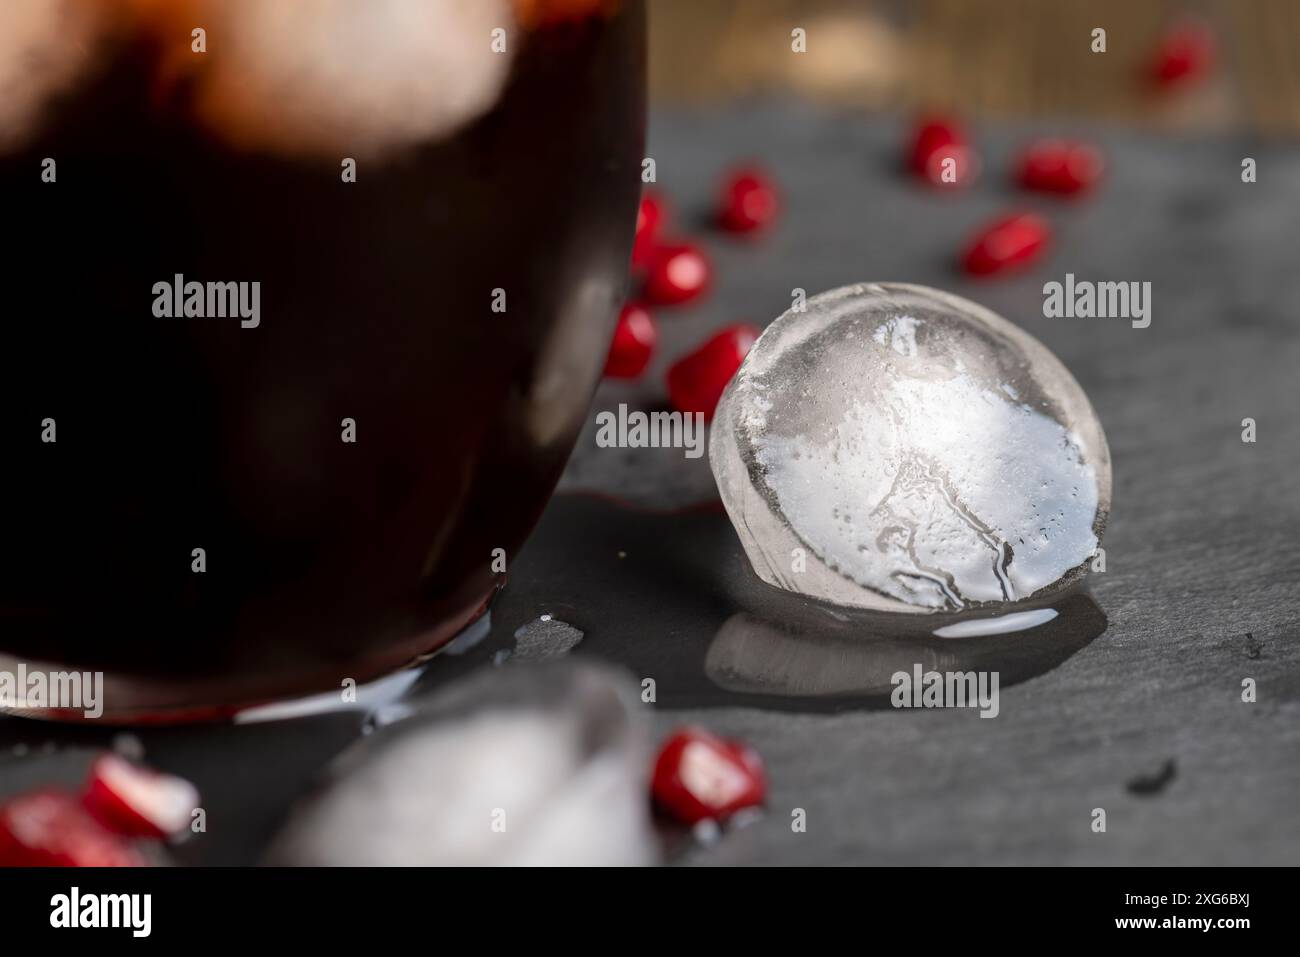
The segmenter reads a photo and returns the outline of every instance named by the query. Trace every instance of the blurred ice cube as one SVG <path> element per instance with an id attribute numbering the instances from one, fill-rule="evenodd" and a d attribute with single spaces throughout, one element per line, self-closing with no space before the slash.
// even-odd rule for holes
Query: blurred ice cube
<path id="1" fill-rule="evenodd" d="M 311 865 L 635 865 L 653 863 L 657 854 L 649 824 L 646 776 L 648 756 L 631 679 L 600 667 L 561 660 L 486 670 L 434 696 L 411 717 L 379 729 L 339 758 L 323 791 L 296 808 L 267 858 L 273 863 Z"/>
<path id="2" fill-rule="evenodd" d="M 211 39 L 198 94 L 201 111 L 221 135 L 244 146 L 293 154 L 368 156 L 446 136 L 492 107 L 504 85 L 516 37 L 500 53 L 492 51 L 492 30 L 514 31 L 514 14 L 507 0 L 278 0 L 202 0 Z"/>
<path id="3" fill-rule="evenodd" d="M 937 290 L 904 284 L 860 284 L 823 293 L 777 319 L 757 342 L 719 403 L 709 453 L 721 496 L 756 573 L 772 585 L 846 605 L 897 611 L 953 610 L 1044 595 L 1070 585 L 1085 573 L 1108 517 L 1111 481 L 1109 454 L 1100 424 L 1082 390 L 1058 359 L 1027 333 L 979 305 Z"/>
<path id="4" fill-rule="evenodd" d="M 511 0 L 80 0 L 1 0 L 0 5 L 0 149 L 30 133 L 47 101 L 83 76 L 107 34 L 153 33 L 162 54 L 157 65 L 159 90 L 184 80 L 199 118 L 226 141 L 244 149 L 284 155 L 371 158 L 448 137 L 492 108 L 504 87 L 520 37 Z M 205 30 L 203 52 L 193 50 L 192 30 Z M 497 29 L 507 42 L 492 49 Z"/>
<path id="5" fill-rule="evenodd" d="M 105 23 L 105 7 L 94 0 L 4 0 L 0 5 L 0 149 L 8 148 L 31 133 L 47 100 L 69 87 L 90 63 Z"/>

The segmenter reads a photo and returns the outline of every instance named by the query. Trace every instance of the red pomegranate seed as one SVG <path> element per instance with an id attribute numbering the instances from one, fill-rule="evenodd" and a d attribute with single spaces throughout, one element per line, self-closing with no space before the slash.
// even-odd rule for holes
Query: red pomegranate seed
<path id="1" fill-rule="evenodd" d="M 126 840 L 106 829 L 87 812 L 74 796 L 58 791 L 46 790 L 33 792 L 13 798 L 0 808 L 0 866 L 24 867 L 99 867 L 144 866 L 148 863 Z"/>
<path id="2" fill-rule="evenodd" d="M 764 172 L 756 168 L 746 168 L 734 171 L 724 180 L 720 191 L 718 211 L 718 223 L 727 231 L 737 233 L 747 233 L 763 229 L 775 221 L 779 211 L 779 197 L 774 183 Z"/>
<path id="3" fill-rule="evenodd" d="M 675 408 L 683 412 L 702 412 L 707 420 L 711 420 L 722 393 L 759 335 L 759 330 L 752 325 L 743 323 L 726 327 L 689 354 L 678 360 L 667 372 L 667 384 L 670 401 Z"/>
<path id="4" fill-rule="evenodd" d="M 963 261 L 965 270 L 970 274 L 982 276 L 1008 271 L 1028 265 L 1042 254 L 1048 244 L 1050 232 L 1047 222 L 1039 216 L 1028 212 L 999 219 L 978 232 L 966 251 Z"/>
<path id="5" fill-rule="evenodd" d="M 642 374 L 650 360 L 658 340 L 658 331 L 652 315 L 645 307 L 635 303 L 628 303 L 622 308 L 613 338 L 604 371 L 605 376 L 615 378 L 636 378 Z"/>
<path id="6" fill-rule="evenodd" d="M 668 208 L 665 200 L 657 194 L 648 191 L 642 196 L 638 210 L 632 260 L 633 268 L 643 270 L 648 268 L 653 259 L 662 229 L 668 221 Z"/>
<path id="7" fill-rule="evenodd" d="M 647 192 L 642 196 L 638 208 L 632 257 L 633 268 L 644 269 L 648 267 L 656 250 L 660 233 L 668 218 L 666 202 L 656 194 Z"/>
<path id="8" fill-rule="evenodd" d="M 180 831 L 189 825 L 192 813 L 199 801 L 198 791 L 188 781 L 138 766 L 115 754 L 106 754 L 96 759 L 92 766 L 83 797 L 83 805 L 100 824 L 119 834 L 131 837 L 164 838 Z"/>
<path id="9" fill-rule="evenodd" d="M 921 122 L 914 132 L 908 164 L 912 171 L 933 185 L 944 187 L 969 184 L 978 172 L 978 156 L 968 142 L 960 127 L 949 119 L 931 118 Z M 951 159 L 952 179 L 945 179 L 945 161 Z"/>
<path id="10" fill-rule="evenodd" d="M 1019 181 L 1025 188 L 1062 194 L 1074 194 L 1088 189 L 1099 179 L 1105 165 L 1101 151 L 1086 143 L 1054 139 L 1036 141 L 1023 152 L 1019 165 Z"/>
<path id="11" fill-rule="evenodd" d="M 668 245 L 661 245 L 653 254 L 644 285 L 644 296 L 651 304 L 668 305 L 684 303 L 702 295 L 711 283 L 712 269 L 710 262 L 701 249 L 693 244 L 679 243 Z"/>
<path id="12" fill-rule="evenodd" d="M 1170 28 L 1161 38 L 1152 59 L 1151 70 L 1153 80 L 1158 84 L 1166 87 L 1181 84 L 1202 77 L 1210 71 L 1216 57 L 1216 44 L 1214 34 L 1207 25 L 1199 21 L 1185 21 Z"/>
<path id="13" fill-rule="evenodd" d="M 652 779 L 652 792 L 657 804 L 688 825 L 707 819 L 724 820 L 736 811 L 761 804 L 765 798 L 766 782 L 762 761 L 754 750 L 741 742 L 723 739 L 700 728 L 688 727 L 676 732 L 663 746 L 655 763 Z"/>

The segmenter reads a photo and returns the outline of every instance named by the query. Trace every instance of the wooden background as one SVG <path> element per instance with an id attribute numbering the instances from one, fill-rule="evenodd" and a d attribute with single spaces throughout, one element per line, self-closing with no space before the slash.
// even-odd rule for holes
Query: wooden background
<path id="1" fill-rule="evenodd" d="M 1160 0 L 683 0 L 650 0 L 651 85 L 655 103 L 710 100 L 763 92 L 787 92 L 882 109 L 946 108 L 977 116 L 1069 115 L 1105 118 L 1144 127 L 1291 134 L 1300 131 L 1300 4 L 1293 0 L 1207 0 L 1195 3 Z M 1143 79 L 1143 70 L 1164 28 L 1189 16 L 1207 22 L 1218 38 L 1218 65 L 1205 82 L 1173 94 L 1157 95 Z M 807 30 L 808 52 L 800 57 L 790 53 L 790 30 L 797 26 Z M 1089 47 L 1093 27 L 1107 29 L 1107 53 L 1094 55 Z"/>

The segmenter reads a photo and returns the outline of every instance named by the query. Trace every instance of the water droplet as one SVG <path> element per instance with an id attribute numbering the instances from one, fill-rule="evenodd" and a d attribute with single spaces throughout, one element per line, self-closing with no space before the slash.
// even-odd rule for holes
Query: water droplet
<path id="1" fill-rule="evenodd" d="M 551 614 L 543 614 L 539 618 L 520 627 L 514 634 L 516 645 L 513 656 L 517 660 L 538 660 L 565 655 L 583 639 L 583 632 L 569 624 L 554 618 Z"/>

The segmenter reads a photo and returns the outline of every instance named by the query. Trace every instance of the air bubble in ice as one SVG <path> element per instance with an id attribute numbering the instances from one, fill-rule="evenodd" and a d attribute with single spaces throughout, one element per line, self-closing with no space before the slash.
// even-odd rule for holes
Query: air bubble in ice
<path id="1" fill-rule="evenodd" d="M 1044 346 L 1017 327 L 975 303 L 926 287 L 898 284 L 861 284 L 823 293 L 777 319 L 760 337 L 721 399 L 710 439 L 710 460 L 724 503 L 756 573 L 770 584 L 844 605 L 899 611 L 951 610 L 1044 596 L 1071 585 L 1086 572 L 1108 517 L 1111 481 L 1109 454 L 1100 423 L 1076 380 Z"/>

